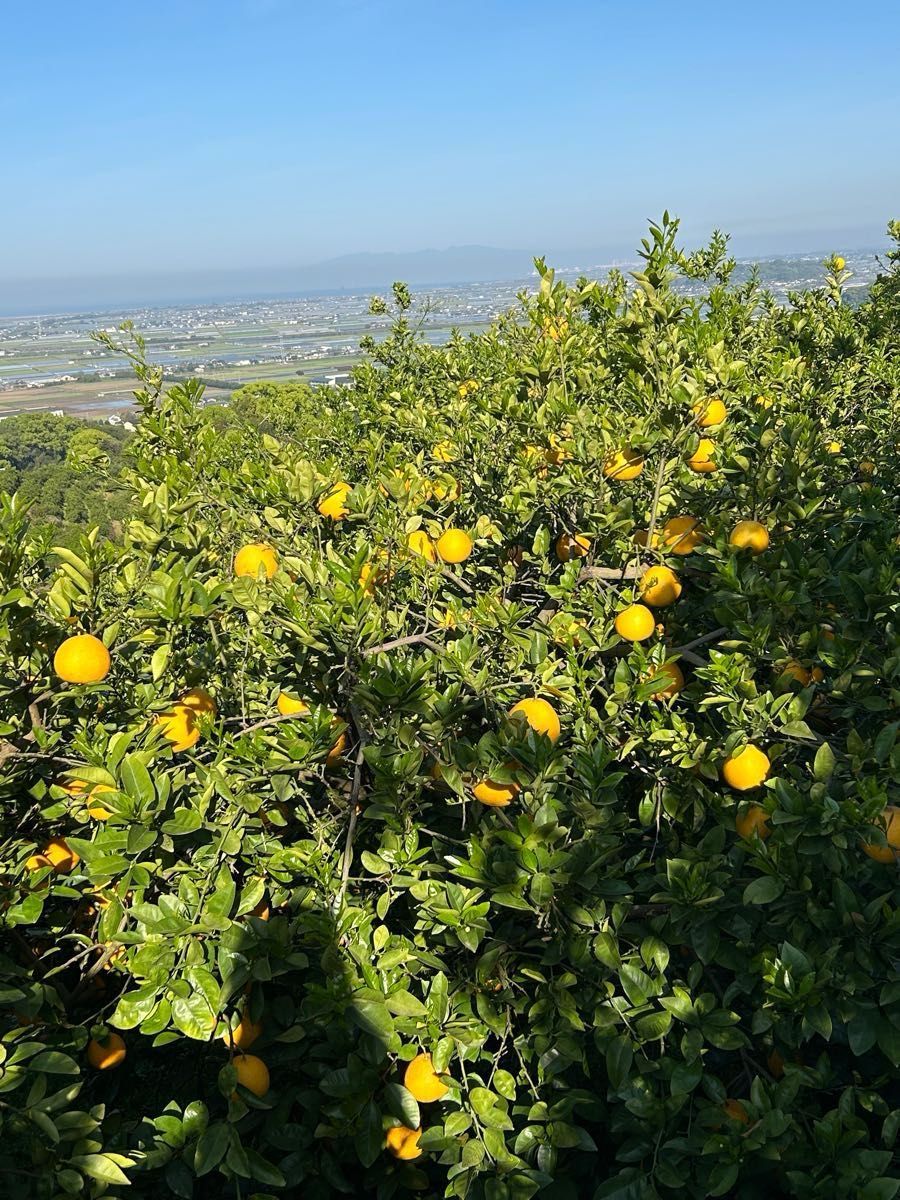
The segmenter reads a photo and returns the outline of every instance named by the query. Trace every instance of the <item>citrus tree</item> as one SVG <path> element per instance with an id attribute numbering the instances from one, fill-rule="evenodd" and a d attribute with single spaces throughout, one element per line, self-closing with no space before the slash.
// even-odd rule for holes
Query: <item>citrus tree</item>
<path id="1" fill-rule="evenodd" d="M 200 384 L 165 385 L 129 325 L 115 344 L 135 361 L 141 418 L 123 477 L 129 515 L 120 544 L 87 530 L 74 548 L 56 547 L 13 495 L 0 500 L 0 795 L 3 813 L 0 981 L 0 1174 L 9 1197 L 424 1195 L 492 1200 L 791 1196 L 890 1200 L 900 1189 L 893 1151 L 900 1122 L 900 927 L 896 871 L 900 847 L 900 640 L 897 621 L 898 345 L 896 257 L 861 308 L 844 304 L 845 261 L 830 258 L 822 286 L 778 306 L 753 282 L 735 287 L 724 238 L 684 255 L 668 216 L 644 240 L 639 272 L 565 286 L 539 261 L 540 287 L 485 333 L 432 348 L 420 338 L 408 289 L 372 304 L 390 325 L 345 389 L 247 390 L 231 418 L 199 405 Z"/>

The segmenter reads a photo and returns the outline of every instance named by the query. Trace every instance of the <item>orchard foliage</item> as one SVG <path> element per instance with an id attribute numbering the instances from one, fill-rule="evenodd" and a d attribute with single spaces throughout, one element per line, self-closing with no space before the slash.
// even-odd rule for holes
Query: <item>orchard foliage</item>
<path id="1" fill-rule="evenodd" d="M 194 381 L 166 388 L 130 327 L 121 336 L 138 372 L 141 419 L 123 474 L 130 516 L 119 546 L 88 530 L 73 549 L 52 547 L 14 496 L 2 497 L 0 560 L 0 802 L 2 806 L 0 1169 L 4 1196 L 447 1196 L 489 1200 L 619 1200 L 719 1196 L 890 1200 L 900 1188 L 893 1156 L 900 1119 L 900 926 L 895 826 L 884 811 L 900 802 L 900 640 L 897 621 L 898 340 L 896 258 L 859 310 L 843 304 L 844 263 L 829 259 L 822 286 L 778 306 L 754 283 L 733 287 L 724 238 L 686 256 L 669 219 L 651 228 L 638 273 L 567 286 L 540 262 L 540 287 L 486 333 L 433 348 L 420 339 L 408 290 L 373 305 L 392 322 L 349 387 L 246 398 L 246 420 L 222 424 Z M 63 639 L 89 632 L 110 650 L 110 672 L 96 684 L 64 683 L 52 666 Z M 615 619 L 635 602 L 652 568 L 651 619 Z M 740 549 L 729 538 L 742 520 L 760 525 Z"/>

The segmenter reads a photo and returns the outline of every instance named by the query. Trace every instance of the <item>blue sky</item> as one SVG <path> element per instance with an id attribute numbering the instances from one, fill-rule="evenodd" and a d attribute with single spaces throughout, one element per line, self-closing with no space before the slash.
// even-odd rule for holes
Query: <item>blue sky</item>
<path id="1" fill-rule="evenodd" d="M 731 3 L 580 0 L 323 0 L 132 0 L 127 4 L 42 1 L 4 6 L 0 84 L 2 182 L 0 186 L 0 278 L 25 278 L 301 264 L 345 253 L 476 243 L 528 249 L 635 246 L 647 221 L 667 207 L 682 216 L 688 239 L 721 225 L 747 253 L 878 243 L 888 218 L 900 215 L 900 82 L 896 12 L 892 3 Z"/>

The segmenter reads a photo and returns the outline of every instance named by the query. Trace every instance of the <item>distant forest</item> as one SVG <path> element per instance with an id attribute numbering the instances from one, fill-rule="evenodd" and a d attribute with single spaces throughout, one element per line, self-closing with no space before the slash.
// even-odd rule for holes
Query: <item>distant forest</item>
<path id="1" fill-rule="evenodd" d="M 27 412 L 0 420 L 0 492 L 17 492 L 29 506 L 32 524 L 51 527 L 54 540 L 65 545 L 86 527 L 99 526 L 104 535 L 118 540 L 128 513 L 127 491 L 116 482 L 127 461 L 127 446 L 133 435 L 122 426 L 41 412 Z M 308 413 L 309 384 L 292 382 L 248 384 L 235 392 L 227 405 L 208 409 L 208 417 L 224 431 L 249 424 L 262 431 L 284 436 L 293 433 L 302 413 Z"/>

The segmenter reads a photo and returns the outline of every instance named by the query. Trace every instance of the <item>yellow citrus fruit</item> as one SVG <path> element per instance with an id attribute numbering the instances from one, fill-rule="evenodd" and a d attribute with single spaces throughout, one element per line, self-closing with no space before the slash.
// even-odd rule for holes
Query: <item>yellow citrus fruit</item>
<path id="1" fill-rule="evenodd" d="M 862 460 L 859 464 L 858 469 L 860 473 L 865 476 L 872 476 L 876 470 L 876 464 L 869 460 Z"/>
<path id="2" fill-rule="evenodd" d="M 447 500 L 454 501 L 459 500 L 461 493 L 461 486 L 458 480 L 448 474 L 444 474 L 433 481 L 431 489 L 433 497 L 439 501 Z"/>
<path id="3" fill-rule="evenodd" d="M 447 1093 L 449 1089 L 434 1070 L 430 1054 L 420 1053 L 409 1063 L 404 1074 L 404 1085 L 419 1103 L 429 1103 L 442 1099 Z"/>
<path id="4" fill-rule="evenodd" d="M 606 477 L 618 481 L 631 481 L 640 475 L 644 464 L 644 459 L 642 454 L 632 447 L 627 446 L 610 454 L 604 461 L 603 472 Z"/>
<path id="5" fill-rule="evenodd" d="M 181 697 L 180 704 L 190 709 L 197 714 L 214 716 L 216 712 L 215 700 L 204 688 L 197 687 L 191 689 Z"/>
<path id="6" fill-rule="evenodd" d="M 663 566 L 654 566 L 645 572 L 640 581 L 640 591 L 642 600 L 655 607 L 664 607 L 672 604 L 678 599 L 682 591 L 682 585 L 677 575 L 670 568 Z"/>
<path id="7" fill-rule="evenodd" d="M 424 530 L 419 529 L 410 533 L 407 538 L 407 543 L 410 549 L 415 553 L 425 558 L 429 561 L 434 562 L 436 558 L 435 546 L 432 540 Z"/>
<path id="8" fill-rule="evenodd" d="M 746 1109 L 740 1101 L 733 1099 L 727 1099 L 723 1106 L 723 1112 L 731 1119 L 746 1125 L 750 1124 L 750 1119 Z"/>
<path id="9" fill-rule="evenodd" d="M 321 515 L 334 521 L 338 521 L 348 514 L 349 510 L 346 506 L 346 500 L 353 486 L 345 482 L 339 482 L 321 499 L 318 505 L 318 511 Z"/>
<path id="10" fill-rule="evenodd" d="M 581 533 L 573 535 L 564 533 L 559 536 L 555 544 L 555 551 L 558 559 L 562 562 L 567 562 L 571 559 L 583 557 L 589 552 L 591 540 L 589 536 Z"/>
<path id="11" fill-rule="evenodd" d="M 751 804 L 741 808 L 735 819 L 735 828 L 738 835 L 743 839 L 750 840 L 756 833 L 763 840 L 767 839 L 771 832 L 768 822 L 768 814 L 762 806 L 757 804 Z"/>
<path id="12" fill-rule="evenodd" d="M 268 1092 L 270 1085 L 269 1071 L 265 1063 L 257 1056 L 241 1054 L 234 1057 L 233 1064 L 237 1072 L 237 1083 L 246 1088 L 258 1097 L 262 1097 Z"/>
<path id="13" fill-rule="evenodd" d="M 29 859 L 27 865 L 29 870 L 34 870 L 50 865 L 56 873 L 64 874 L 69 872 L 80 862 L 80 856 L 70 848 L 64 837 L 52 837 L 46 844 L 40 852 Z"/>
<path id="14" fill-rule="evenodd" d="M 805 687 L 810 683 L 811 677 L 811 672 L 795 659 L 790 659 L 778 666 L 779 673 L 783 675 L 787 675 Z"/>
<path id="15" fill-rule="evenodd" d="M 90 1065 L 98 1070 L 105 1070 L 115 1068 L 123 1062 L 126 1056 L 126 1047 L 123 1038 L 115 1032 L 110 1032 L 104 1040 L 91 1039 L 87 1046 L 87 1058 Z"/>
<path id="16" fill-rule="evenodd" d="M 863 850 L 872 859 L 881 863 L 891 863 L 900 858 L 900 807 L 891 805 L 885 808 L 882 817 L 887 845 L 882 845 L 875 843 L 863 843 Z"/>
<path id="17" fill-rule="evenodd" d="M 110 785 L 102 783 L 91 785 L 82 780 L 74 779 L 62 785 L 64 791 L 74 797 L 85 796 L 87 803 L 89 815 L 94 819 L 102 821 L 108 819 L 111 815 L 109 811 L 96 804 L 91 804 L 92 798 L 99 793 L 115 791 Z"/>
<path id="18" fill-rule="evenodd" d="M 308 714 L 310 710 L 308 705 L 301 699 L 293 696 L 283 691 L 280 691 L 276 701 L 276 706 L 280 714 L 287 716 L 300 716 Z"/>
<path id="19" fill-rule="evenodd" d="M 765 395 L 760 395 L 756 397 L 755 403 L 760 407 L 767 409 L 773 407 L 774 402 L 773 398 Z"/>
<path id="20" fill-rule="evenodd" d="M 414 1130 L 403 1125 L 399 1125 L 389 1128 L 386 1134 L 386 1147 L 395 1158 L 402 1160 L 413 1160 L 419 1158 L 423 1153 L 419 1146 L 422 1130 L 418 1129 Z"/>
<path id="21" fill-rule="evenodd" d="M 232 1029 L 226 1029 L 221 1036 L 227 1047 L 233 1045 L 235 1049 L 243 1051 L 252 1046 L 262 1033 L 262 1024 L 252 1022 L 245 1012 L 241 1017 L 240 1022 Z"/>
<path id="22" fill-rule="evenodd" d="M 762 524 L 754 520 L 742 520 L 734 527 L 729 537 L 729 544 L 735 548 L 748 550 L 753 554 L 760 554 L 768 548 L 770 539 L 768 532 Z"/>
<path id="23" fill-rule="evenodd" d="M 709 473 L 714 472 L 718 469 L 714 458 L 716 447 L 714 442 L 707 438 L 700 438 L 695 450 L 686 458 L 687 466 L 696 473 Z"/>
<path id="24" fill-rule="evenodd" d="M 826 446 L 826 452 L 833 455 L 837 455 L 841 453 L 843 448 L 841 443 L 836 441 L 829 441 Z"/>
<path id="25" fill-rule="evenodd" d="M 436 553 L 444 563 L 458 564 L 466 560 L 472 552 L 473 546 L 472 540 L 466 532 L 457 528 L 451 528 L 444 531 L 436 543 Z"/>
<path id="26" fill-rule="evenodd" d="M 844 270 L 846 264 L 843 256 L 835 255 L 833 261 L 835 271 L 840 272 Z"/>
<path id="27" fill-rule="evenodd" d="M 325 764 L 328 769 L 334 769 L 339 766 L 348 743 L 346 732 L 342 731 L 330 749 L 325 760 Z"/>
<path id="28" fill-rule="evenodd" d="M 642 548 L 647 548 L 648 544 L 649 532 L 647 529 L 640 529 L 635 531 L 632 539 L 636 545 Z M 654 531 L 652 542 L 654 548 L 659 545 L 660 535 L 658 531 Z"/>
<path id="29" fill-rule="evenodd" d="M 653 699 L 665 699 L 673 697 L 679 693 L 684 686 L 684 676 L 678 664 L 673 662 L 665 662 L 659 666 L 652 668 L 648 677 L 652 679 L 660 675 L 668 678 L 669 682 L 665 687 L 653 693 Z"/>
<path id="30" fill-rule="evenodd" d="M 97 638 L 90 634 L 78 634 L 64 640 L 56 651 L 53 664 L 56 674 L 64 681 L 77 684 L 86 684 L 98 682 L 104 679 L 110 670 L 111 660 L 106 646 Z"/>
<path id="31" fill-rule="evenodd" d="M 500 782 L 489 779 L 484 779 L 475 784 L 472 788 L 473 795 L 482 803 L 488 806 L 494 806 L 501 807 L 509 805 L 516 797 L 521 789 L 517 782 Z"/>
<path id="32" fill-rule="evenodd" d="M 702 428 L 707 428 L 719 425 L 726 419 L 727 411 L 725 404 L 719 398 L 706 401 L 700 401 L 693 406 L 693 412 L 697 418 L 697 424 Z"/>
<path id="33" fill-rule="evenodd" d="M 768 776 L 770 765 L 767 755 L 752 744 L 747 744 L 742 749 L 728 757 L 722 767 L 722 775 L 726 783 L 735 790 L 743 791 L 754 789 L 764 782 Z"/>
<path id="34" fill-rule="evenodd" d="M 614 623 L 615 631 L 625 640 L 635 642 L 644 640 L 650 637 L 655 629 L 655 617 L 648 607 L 641 604 L 633 604 L 617 614 Z"/>
<path id="35" fill-rule="evenodd" d="M 686 555 L 692 552 L 704 539 L 699 519 L 690 516 L 671 517 L 664 525 L 662 531 L 662 543 L 665 549 L 677 555 Z"/>
<path id="36" fill-rule="evenodd" d="M 553 707 L 546 701 L 537 697 L 524 699 L 513 706 L 509 711 L 510 718 L 514 719 L 521 718 L 536 732 L 546 735 L 553 743 L 560 737 L 561 728 L 559 718 Z"/>
<path id="37" fill-rule="evenodd" d="M 256 578 L 261 567 L 268 579 L 273 577 L 277 570 L 277 554 L 271 546 L 263 543 L 251 543 L 241 548 L 236 554 L 234 560 L 234 572 L 236 576 L 247 576 Z"/>
<path id="38" fill-rule="evenodd" d="M 444 440 L 434 445 L 432 449 L 432 456 L 438 461 L 447 463 L 455 461 L 456 455 L 452 443 L 448 440 Z"/>
<path id="39" fill-rule="evenodd" d="M 156 722 L 161 728 L 164 736 L 170 742 L 174 752 L 181 752 L 191 748 L 196 744 L 200 736 L 200 730 L 196 713 L 192 708 L 177 702 L 170 711 L 156 715 Z"/>
<path id="40" fill-rule="evenodd" d="M 265 895 L 248 914 L 264 921 L 268 921 L 270 916 L 270 908 L 268 900 Z"/>

